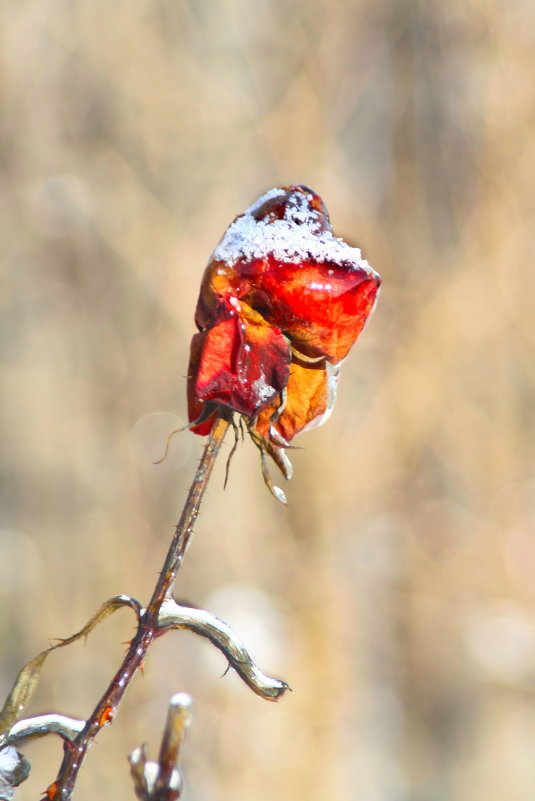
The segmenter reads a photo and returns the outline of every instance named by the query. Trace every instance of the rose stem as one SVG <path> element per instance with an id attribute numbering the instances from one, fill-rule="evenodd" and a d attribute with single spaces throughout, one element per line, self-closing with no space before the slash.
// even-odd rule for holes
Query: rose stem
<path id="1" fill-rule="evenodd" d="M 112 719 L 137 669 L 142 666 L 145 655 L 152 641 L 158 637 L 158 615 L 161 604 L 171 593 L 176 576 L 191 538 L 203 496 L 229 424 L 229 419 L 223 413 L 216 419 L 196 472 L 158 580 L 148 607 L 140 617 L 137 631 L 119 668 L 88 720 L 84 728 L 72 743 L 65 742 L 63 760 L 56 781 L 48 790 L 48 797 L 56 801 L 67 801 L 71 799 L 77 775 L 90 745 L 102 727 Z"/>

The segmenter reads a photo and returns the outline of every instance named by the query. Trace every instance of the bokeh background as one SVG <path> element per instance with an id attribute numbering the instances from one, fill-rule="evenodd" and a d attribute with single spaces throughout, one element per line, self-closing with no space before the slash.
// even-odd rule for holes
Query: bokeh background
<path id="1" fill-rule="evenodd" d="M 53 638 L 75 632 L 104 599 L 123 591 L 147 602 L 204 443 L 189 432 L 175 438 L 169 460 L 155 468 L 167 434 L 185 418 L 184 378 L 199 280 L 208 256 L 231 219 L 271 185 L 306 182 L 325 198 L 337 233 L 360 247 L 385 280 L 375 315 L 344 367 L 336 409 L 327 426 L 303 436 L 293 456 L 296 478 L 288 485 L 289 509 L 278 506 L 263 487 L 256 450 L 249 441 L 239 448 L 224 492 L 224 459 L 216 470 L 177 589 L 179 596 L 211 610 L 236 627 L 262 668 L 289 681 L 295 691 L 275 705 L 261 701 L 244 687 L 207 642 L 187 633 L 170 634 L 153 646 L 144 676 L 135 679 L 113 726 L 100 733 L 78 781 L 78 799 L 133 799 L 125 754 L 144 741 L 156 755 L 169 696 L 183 689 L 194 696 L 195 715 L 185 755 L 187 801 L 349 801 L 531 801 L 535 793 L 535 569 L 534 378 L 535 6 L 531 0 L 147 0 L 5 0 L 0 7 L 2 322 L 1 347 L 2 385 L 0 583 L 0 691 L 6 694 L 19 667 Z M 129 611 L 120 611 L 83 643 L 51 655 L 29 711 L 87 715 L 114 672 L 134 625 Z M 34 770 L 16 797 L 33 800 L 54 778 L 62 755 L 59 740 L 49 737 L 25 748 Z"/>

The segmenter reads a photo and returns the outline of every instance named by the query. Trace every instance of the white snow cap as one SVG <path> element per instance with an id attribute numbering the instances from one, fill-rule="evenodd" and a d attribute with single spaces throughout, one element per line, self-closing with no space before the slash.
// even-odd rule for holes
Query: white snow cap
<path id="1" fill-rule="evenodd" d="M 263 259 L 270 256 L 281 262 L 297 264 L 303 261 L 310 260 L 320 263 L 328 262 L 351 271 L 364 271 L 372 278 L 379 279 L 378 275 L 362 256 L 359 248 L 351 247 L 332 233 L 326 210 L 325 217 L 312 204 L 316 196 L 309 188 L 302 186 L 272 188 L 256 201 L 230 225 L 210 258 L 231 266 L 241 259 Z M 283 219 L 274 219 L 269 213 L 267 219 L 256 219 L 255 215 L 265 203 L 278 198 L 286 201 Z M 328 229 L 324 230 L 326 222 Z"/>

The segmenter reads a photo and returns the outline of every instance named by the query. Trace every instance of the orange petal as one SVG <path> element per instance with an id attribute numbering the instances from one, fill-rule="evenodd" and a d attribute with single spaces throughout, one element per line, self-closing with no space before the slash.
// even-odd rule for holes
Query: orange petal
<path id="1" fill-rule="evenodd" d="M 307 427 L 312 427 L 313 423 L 319 424 L 332 405 L 328 371 L 325 365 L 316 368 L 306 367 L 294 362 L 290 365 L 290 373 L 286 391 L 286 403 L 277 421 L 276 416 L 279 405 L 278 401 L 269 406 L 259 414 L 254 430 L 263 437 L 276 443 L 278 434 L 287 442 Z"/>

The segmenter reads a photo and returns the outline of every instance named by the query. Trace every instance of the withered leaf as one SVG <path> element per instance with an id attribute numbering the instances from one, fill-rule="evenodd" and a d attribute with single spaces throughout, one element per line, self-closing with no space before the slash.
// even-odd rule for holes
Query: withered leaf
<path id="1" fill-rule="evenodd" d="M 88 635 L 98 624 L 121 607 L 128 606 L 134 610 L 139 619 L 141 606 L 137 600 L 126 595 L 118 595 L 104 602 L 101 606 L 80 631 L 67 638 L 61 639 L 38 654 L 25 665 L 19 672 L 8 696 L 0 713 L 0 745 L 7 736 L 10 730 L 29 702 L 38 683 L 43 665 L 50 652 L 70 644 Z"/>
<path id="2" fill-rule="evenodd" d="M 290 688 L 286 682 L 269 676 L 263 673 L 253 661 L 245 645 L 237 636 L 229 625 L 214 615 L 204 610 L 177 604 L 173 598 L 167 598 L 161 605 L 158 620 L 159 629 L 188 629 L 210 640 L 226 657 L 230 665 L 238 674 L 243 681 L 258 695 L 266 700 L 276 701 Z"/>

